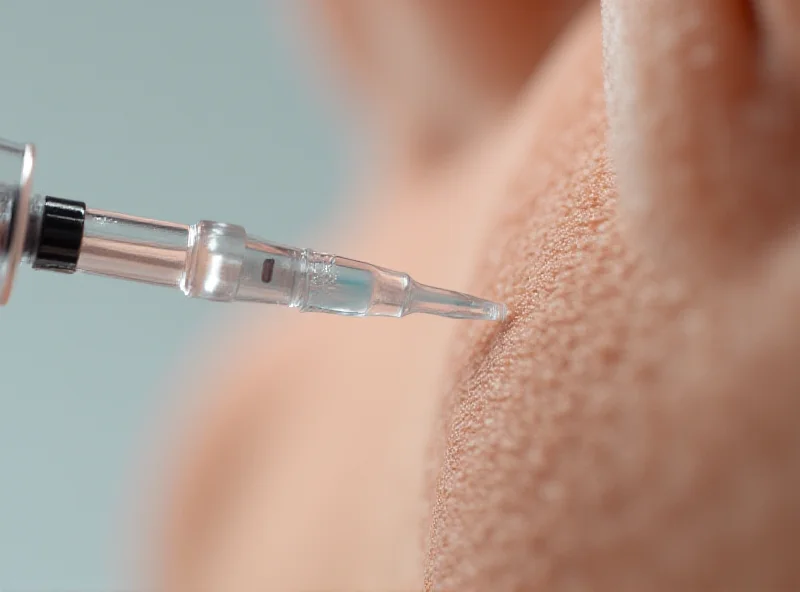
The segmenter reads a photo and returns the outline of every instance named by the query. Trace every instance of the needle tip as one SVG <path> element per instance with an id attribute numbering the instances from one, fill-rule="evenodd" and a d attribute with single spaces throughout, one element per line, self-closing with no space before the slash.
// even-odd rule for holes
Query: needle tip
<path id="1" fill-rule="evenodd" d="M 418 312 L 459 319 L 465 319 L 495 321 L 504 321 L 508 312 L 505 304 L 482 299 L 469 295 L 415 283 L 412 287 L 412 298 L 410 298 L 408 312 Z"/>
<path id="2" fill-rule="evenodd" d="M 505 321 L 507 314 L 507 306 L 502 303 L 489 302 L 486 308 L 486 320 L 497 321 Z"/>

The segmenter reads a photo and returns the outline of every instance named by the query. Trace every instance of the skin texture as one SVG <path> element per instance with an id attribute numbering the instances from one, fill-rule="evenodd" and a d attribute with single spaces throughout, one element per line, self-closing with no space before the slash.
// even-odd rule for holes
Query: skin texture
<path id="1" fill-rule="evenodd" d="M 280 313 L 243 329 L 222 373 L 197 379 L 197 392 L 220 393 L 192 417 L 177 446 L 162 529 L 158 534 L 158 586 L 165 590 L 366 589 L 399 590 L 794 590 L 800 586 L 797 550 L 800 534 L 800 438 L 797 434 L 800 334 L 800 245 L 795 223 L 799 184 L 800 12 L 790 0 L 747 2 L 715 0 L 609 0 L 602 8 L 590 3 L 565 30 L 561 20 L 541 23 L 540 37 L 559 40 L 543 62 L 531 57 L 523 85 L 493 85 L 492 98 L 468 96 L 463 105 L 493 104 L 474 125 L 459 124 L 462 140 L 442 158 L 407 158 L 365 192 L 373 206 L 335 250 L 411 272 L 417 279 L 504 300 L 512 313 L 504 324 L 456 323 L 430 318 L 364 321 Z M 502 55 L 496 38 L 461 24 L 465 37 L 450 29 L 445 53 L 460 55 L 483 40 Z M 436 108 L 409 99 L 408 129 L 394 138 L 400 147 L 405 137 L 424 137 Z M 461 93 L 476 93 L 485 70 L 465 70 Z M 439 39 L 438 12 L 453 6 L 443 1 L 425 17 Z M 349 59 L 353 71 L 372 67 Z M 530 4 L 508 2 L 525 14 Z"/>

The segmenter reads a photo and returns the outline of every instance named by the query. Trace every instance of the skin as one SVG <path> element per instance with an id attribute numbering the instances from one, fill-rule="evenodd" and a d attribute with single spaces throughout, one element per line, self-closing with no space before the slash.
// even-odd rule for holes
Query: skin
<path id="1" fill-rule="evenodd" d="M 362 321 L 278 312 L 241 329 L 219 372 L 193 372 L 193 391 L 205 401 L 176 441 L 161 529 L 156 535 L 157 581 L 162 590 L 367 589 L 398 590 L 793 590 L 800 587 L 800 436 L 796 427 L 800 379 L 795 353 L 800 351 L 800 239 L 795 226 L 800 175 L 800 12 L 795 1 L 611 0 L 540 20 L 544 3 L 502 2 L 509 20 L 481 28 L 486 18 L 449 2 L 404 4 L 427 28 L 431 47 L 457 73 L 456 96 L 413 95 L 391 105 L 367 89 L 380 68 L 363 60 L 366 32 L 353 23 L 376 3 L 329 3 L 323 20 L 337 39 L 348 82 L 373 113 L 375 137 L 388 146 L 377 178 L 364 192 L 371 206 L 334 247 L 340 252 L 408 271 L 421 280 L 504 300 L 512 313 L 504 324 L 454 323 L 432 318 Z M 482 44 L 508 63 L 508 75 L 471 65 Z M 417 89 L 418 68 L 396 68 L 398 87 Z M 525 54 L 520 37 L 540 39 Z M 524 21 L 507 36 L 492 32 Z M 389 65 L 397 56 L 383 47 Z"/>

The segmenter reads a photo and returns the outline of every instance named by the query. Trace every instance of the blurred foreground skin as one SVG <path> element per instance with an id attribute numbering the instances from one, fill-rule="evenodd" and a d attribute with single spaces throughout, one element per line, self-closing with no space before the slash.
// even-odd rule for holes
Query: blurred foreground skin
<path id="1" fill-rule="evenodd" d="M 609 0 L 602 8 L 591 2 L 565 25 L 577 3 L 529 2 L 352 2 L 325 2 L 322 23 L 337 43 L 353 94 L 370 114 L 386 177 L 370 186 L 369 234 L 344 233 L 336 249 L 508 302 L 512 318 L 501 326 L 409 318 L 399 323 L 285 315 L 244 328 L 246 348 L 220 353 L 229 362 L 223 376 L 195 376 L 196 390 L 214 394 L 176 442 L 167 504 L 156 544 L 159 588 L 172 591 L 355 590 L 800 590 L 800 430 L 800 364 L 800 245 L 795 223 L 800 207 L 800 10 L 792 0 L 692 0 Z M 428 60 L 410 59 L 409 43 Z M 544 49 L 554 37 L 558 41 L 543 62 Z M 279 333 L 282 352 L 271 349 Z"/>

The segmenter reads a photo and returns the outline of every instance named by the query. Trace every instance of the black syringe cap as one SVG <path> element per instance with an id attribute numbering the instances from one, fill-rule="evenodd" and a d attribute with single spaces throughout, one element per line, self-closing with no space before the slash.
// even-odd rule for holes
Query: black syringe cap
<path id="1" fill-rule="evenodd" d="M 76 270 L 83 236 L 86 207 L 86 203 L 47 196 L 44 203 L 33 264 L 34 268 L 72 273 Z"/>

